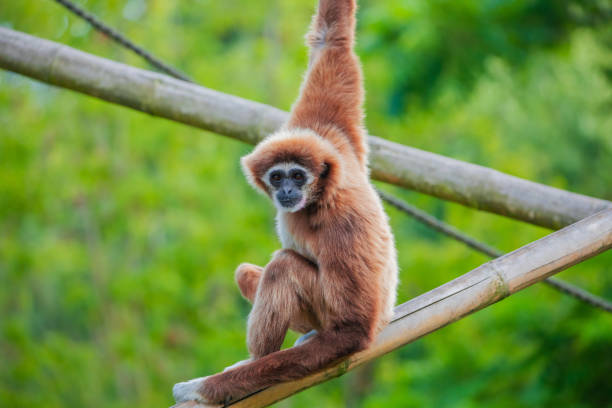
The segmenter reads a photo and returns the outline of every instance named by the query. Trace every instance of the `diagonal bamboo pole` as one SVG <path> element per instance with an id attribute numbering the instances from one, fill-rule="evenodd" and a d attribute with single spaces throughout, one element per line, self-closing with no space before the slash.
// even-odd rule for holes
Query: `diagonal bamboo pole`
<path id="1" fill-rule="evenodd" d="M 376 190 L 382 199 L 392 206 L 431 228 L 438 231 L 455 240 L 463 243 L 467 246 L 492 258 L 497 258 L 503 255 L 503 252 L 474 239 L 450 225 L 443 222 L 423 211 L 407 203 L 402 200 L 383 191 Z M 590 293 L 578 287 L 556 278 L 551 277 L 544 280 L 543 282 L 553 288 L 561 292 L 569 295 L 581 301 L 591 305 L 612 314 L 612 303 L 605 299 Z"/>
<path id="2" fill-rule="evenodd" d="M 612 209 L 608 209 L 489 262 L 441 286 L 396 307 L 393 320 L 379 335 L 376 341 L 369 349 L 353 355 L 341 362 L 301 380 L 284 383 L 262 390 L 230 405 L 235 408 L 256 408 L 263 407 L 290 396 L 302 390 L 342 375 L 358 366 L 418 339 L 480 309 L 484 308 L 571 266 L 607 250 L 612 247 Z M 175 408 L 202 408 L 208 406 L 191 402 L 175 405 Z"/>
<path id="3" fill-rule="evenodd" d="M 0 67 L 22 74 L 47 83 L 67 88 L 111 102 L 254 144 L 286 122 L 287 113 L 272 107 L 218 92 L 156 73 L 132 67 L 88 54 L 63 45 L 5 28 L 0 27 Z M 373 178 L 460 203 L 472 207 L 555 229 L 568 225 L 605 208 L 612 208 L 611 202 L 569 192 L 528 181 L 490 169 L 401 145 L 372 136 L 369 140 L 371 151 L 371 169 Z"/>

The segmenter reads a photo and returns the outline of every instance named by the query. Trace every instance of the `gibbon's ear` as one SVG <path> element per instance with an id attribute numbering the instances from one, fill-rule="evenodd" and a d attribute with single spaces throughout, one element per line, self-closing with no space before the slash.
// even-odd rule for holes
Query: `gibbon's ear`
<path id="1" fill-rule="evenodd" d="M 342 168 L 340 156 L 334 151 L 328 151 L 323 160 L 322 167 L 323 168 L 319 175 L 319 180 L 318 184 L 321 191 L 321 199 L 325 201 L 326 200 L 332 199 L 337 189 L 342 183 Z"/>
<path id="2" fill-rule="evenodd" d="M 320 179 L 325 179 L 329 175 L 330 169 L 330 165 L 328 162 L 324 162 L 323 165 L 323 170 L 320 175 Z"/>

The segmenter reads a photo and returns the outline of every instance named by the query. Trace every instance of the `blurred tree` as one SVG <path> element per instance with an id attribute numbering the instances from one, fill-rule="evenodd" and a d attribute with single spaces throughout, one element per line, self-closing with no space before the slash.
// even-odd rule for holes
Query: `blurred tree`
<path id="1" fill-rule="evenodd" d="M 492 56 L 500 57 L 512 65 L 523 64 L 533 50 L 557 46 L 564 43 L 574 28 L 581 26 L 596 27 L 610 23 L 612 16 L 612 6 L 609 1 L 490 0 L 486 1 L 460 1 L 444 0 L 424 1 L 405 0 L 390 2 L 364 2 L 362 47 L 367 54 L 374 53 L 383 55 L 391 70 L 391 80 L 388 86 L 390 115 L 401 115 L 412 101 L 428 103 L 441 92 L 440 88 L 450 86 L 466 93 L 482 73 L 487 59 Z"/>

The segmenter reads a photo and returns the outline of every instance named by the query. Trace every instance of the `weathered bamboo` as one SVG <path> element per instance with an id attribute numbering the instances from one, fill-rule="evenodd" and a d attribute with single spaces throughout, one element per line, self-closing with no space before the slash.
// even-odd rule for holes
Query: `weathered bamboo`
<path id="1" fill-rule="evenodd" d="M 376 341 L 369 349 L 354 355 L 339 364 L 300 380 L 280 384 L 260 391 L 232 404 L 236 408 L 259 408 L 288 397 L 302 390 L 344 374 L 360 365 L 422 337 L 476 311 L 488 306 L 514 293 L 584 260 L 594 256 L 612 247 L 612 209 L 608 209 L 489 262 L 441 286 L 396 307 L 393 321 L 381 332 Z M 178 408 L 202 408 L 207 406 L 190 402 L 174 406 Z"/>
<path id="2" fill-rule="evenodd" d="M 73 90 L 148 113 L 235 138 L 253 144 L 278 128 L 287 119 L 287 113 L 269 106 L 211 90 L 160 74 L 131 67 L 85 53 L 57 43 L 0 27 L 0 67 L 55 85 Z M 605 208 L 612 208 L 611 202 L 580 195 L 535 183 L 480 166 L 467 163 L 394 143 L 372 136 L 370 140 L 372 177 L 376 179 L 412 189 L 469 206 L 555 229 L 568 225 Z"/>

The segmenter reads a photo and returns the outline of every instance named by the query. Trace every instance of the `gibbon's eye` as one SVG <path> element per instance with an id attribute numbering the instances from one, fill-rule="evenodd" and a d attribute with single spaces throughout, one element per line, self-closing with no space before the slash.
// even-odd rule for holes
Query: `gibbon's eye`
<path id="1" fill-rule="evenodd" d="M 270 181 L 272 184 L 276 184 L 280 182 L 282 178 L 282 173 L 277 171 L 276 171 L 271 174 L 270 175 Z"/>
<path id="2" fill-rule="evenodd" d="M 292 174 L 292 178 L 297 181 L 302 181 L 304 179 L 304 175 L 303 173 L 299 171 Z"/>

